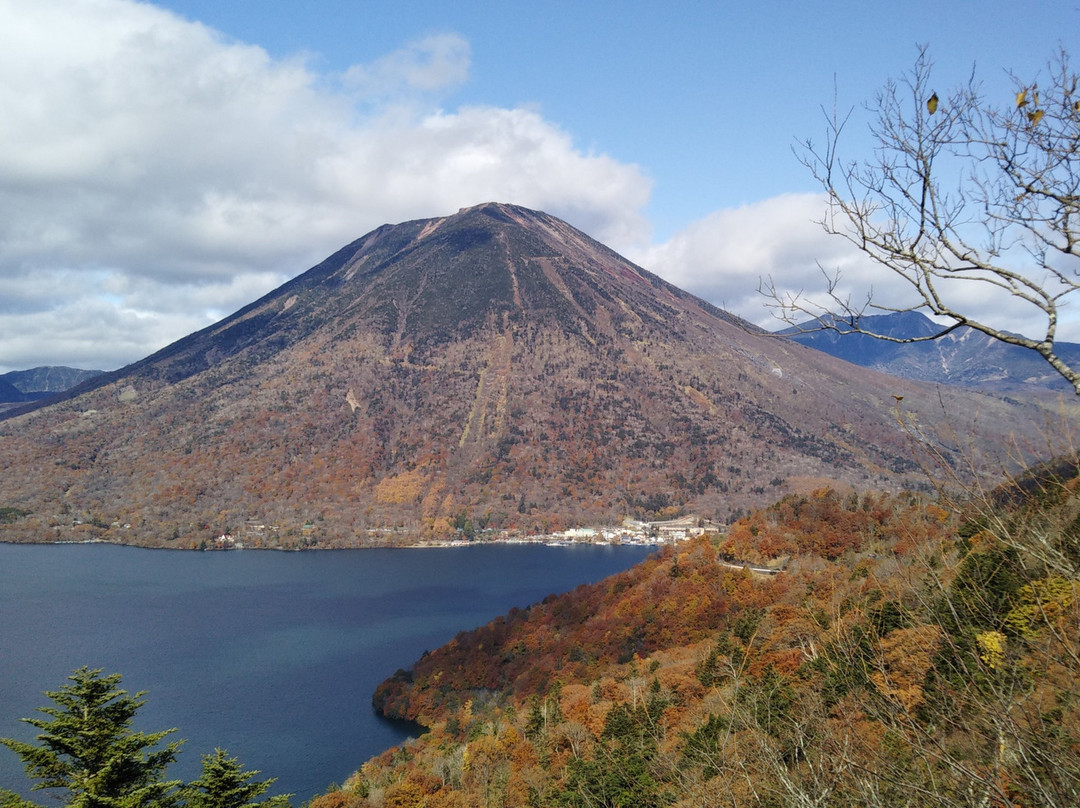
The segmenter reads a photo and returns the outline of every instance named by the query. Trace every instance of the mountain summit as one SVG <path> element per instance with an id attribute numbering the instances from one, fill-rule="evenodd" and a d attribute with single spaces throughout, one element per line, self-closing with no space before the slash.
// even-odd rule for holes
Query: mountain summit
<path id="1" fill-rule="evenodd" d="M 191 548 L 229 531 L 251 545 L 360 545 L 494 527 L 542 530 L 688 512 L 719 519 L 788 490 L 834 481 L 866 487 L 897 488 L 916 470 L 908 454 L 910 436 L 897 426 L 897 394 L 918 420 L 921 439 L 949 450 L 942 409 L 961 421 L 978 413 L 977 425 L 947 424 L 974 444 L 993 443 L 1027 417 L 1014 404 L 964 391 L 936 390 L 862 369 L 762 332 L 647 272 L 554 216 L 505 204 L 484 204 L 447 217 L 382 226 L 232 316 L 123 369 L 92 379 L 45 406 L 23 408 L 0 423 L 0 513 L 8 515 L 0 539 L 47 540 L 95 538 Z"/>

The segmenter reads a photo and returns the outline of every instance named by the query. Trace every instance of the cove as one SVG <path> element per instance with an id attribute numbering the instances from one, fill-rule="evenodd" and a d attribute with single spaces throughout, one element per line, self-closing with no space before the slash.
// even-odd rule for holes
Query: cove
<path id="1" fill-rule="evenodd" d="M 150 732 L 174 726 L 186 742 L 169 776 L 189 780 L 199 775 L 200 756 L 223 746 L 246 767 L 279 779 L 271 793 L 294 793 L 294 806 L 344 779 L 366 759 L 407 738 L 414 729 L 377 718 L 369 703 L 376 684 L 461 631 L 483 624 L 503 613 L 628 568 L 651 552 L 650 547 L 491 545 L 436 549 L 350 550 L 286 553 L 266 551 L 206 552 L 161 551 L 106 545 L 0 545 L 0 736 L 32 740 L 37 730 L 19 721 L 47 703 L 41 691 L 58 689 L 72 670 L 83 665 L 123 674 L 127 691 L 148 691 L 135 728 Z M 31 792 L 17 756 L 0 747 L 0 785 L 45 804 L 47 792 Z"/>

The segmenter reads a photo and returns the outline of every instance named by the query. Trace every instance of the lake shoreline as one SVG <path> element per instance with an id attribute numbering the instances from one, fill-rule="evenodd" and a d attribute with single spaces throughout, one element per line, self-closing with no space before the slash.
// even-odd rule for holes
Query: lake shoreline
<path id="1" fill-rule="evenodd" d="M 298 553 L 361 550 L 454 549 L 499 546 L 595 547 L 635 547 L 656 548 L 681 541 L 658 539 L 647 541 L 571 541 L 553 536 L 548 538 L 525 539 L 494 539 L 478 541 L 424 541 L 412 543 L 384 544 L 369 544 L 350 546 L 327 546 L 311 545 L 302 547 L 230 546 L 214 546 L 185 548 L 137 544 L 98 538 L 82 540 L 30 541 L 16 541 L 8 539 L 0 539 L 0 545 L 21 546 L 74 546 L 97 545 L 186 553 L 228 553 L 244 551 Z"/>

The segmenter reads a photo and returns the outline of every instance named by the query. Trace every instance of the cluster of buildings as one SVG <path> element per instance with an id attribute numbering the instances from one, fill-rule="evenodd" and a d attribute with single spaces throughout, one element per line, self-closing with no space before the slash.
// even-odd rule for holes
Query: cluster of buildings
<path id="1" fill-rule="evenodd" d="M 551 535 L 525 537 L 524 541 L 541 541 L 551 544 L 585 543 L 600 544 L 634 544 L 651 545 L 678 542 L 704 534 L 722 532 L 726 528 L 719 523 L 692 515 L 675 519 L 649 522 L 627 518 L 617 527 L 585 527 L 573 528 Z"/>
<path id="2" fill-rule="evenodd" d="M 669 520 L 643 521 L 627 518 L 618 526 L 578 527 L 550 534 L 523 535 L 515 531 L 484 530 L 478 536 L 479 543 L 490 542 L 515 543 L 540 543 L 552 545 L 589 544 L 654 545 L 678 542 L 708 533 L 719 533 L 726 530 L 726 526 L 714 521 L 691 515 Z M 264 539 L 276 539 L 279 527 L 248 520 L 239 536 L 227 531 L 210 540 L 202 542 L 201 549 L 235 550 L 250 546 L 265 546 Z M 367 530 L 368 539 L 397 538 L 391 544 L 400 546 L 408 531 L 403 528 L 384 528 Z M 448 542 L 435 542 L 435 546 L 446 545 L 463 545 L 477 543 L 460 539 Z M 312 524 L 305 524 L 302 532 L 306 537 L 313 532 Z"/>

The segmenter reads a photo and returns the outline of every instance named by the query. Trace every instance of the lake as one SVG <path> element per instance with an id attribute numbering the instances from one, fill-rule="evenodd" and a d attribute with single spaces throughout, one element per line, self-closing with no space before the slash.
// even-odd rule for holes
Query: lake
<path id="1" fill-rule="evenodd" d="M 496 545 L 430 549 L 350 550 L 292 553 L 249 551 L 207 553 L 152 550 L 105 545 L 0 545 L 0 736 L 32 741 L 37 730 L 17 720 L 50 703 L 40 692 L 59 689 L 73 669 L 85 665 L 123 674 L 125 690 L 148 692 L 135 728 L 149 732 L 176 726 L 186 742 L 169 775 L 187 780 L 198 777 L 201 755 L 223 746 L 246 767 L 279 779 L 272 793 L 294 793 L 294 806 L 344 779 L 370 757 L 404 740 L 414 729 L 377 718 L 369 703 L 377 683 L 462 631 L 485 623 L 501 614 L 631 567 L 652 551 L 645 547 Z M 46 803 L 45 792 L 30 792 L 18 757 L 0 746 L 0 785 Z"/>

